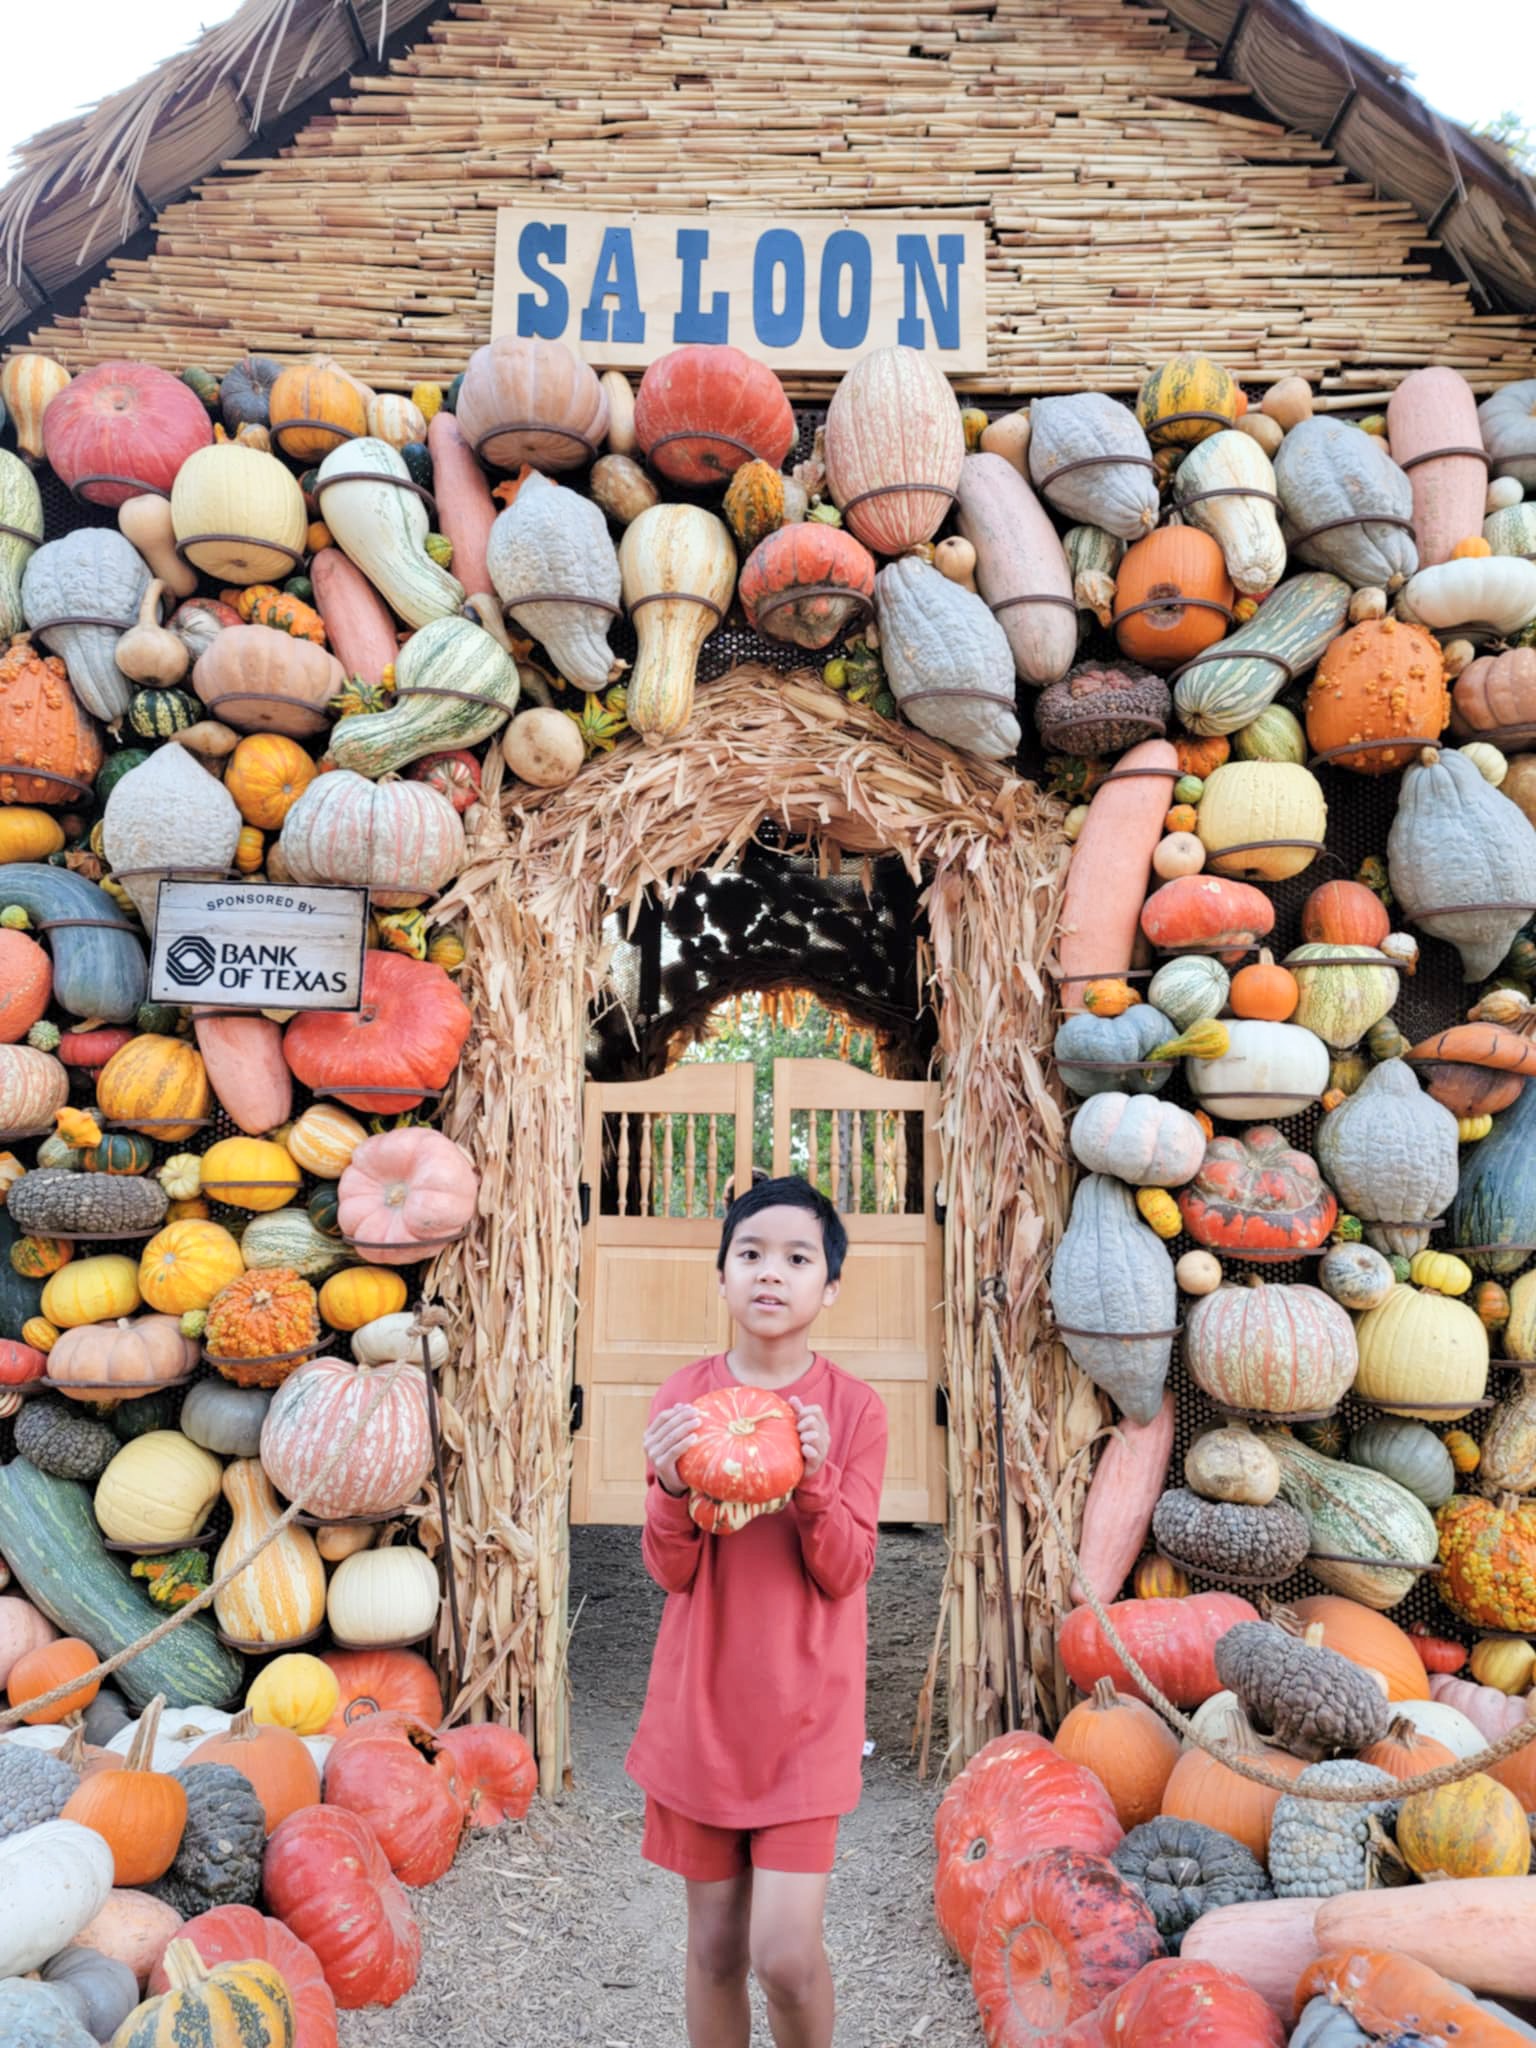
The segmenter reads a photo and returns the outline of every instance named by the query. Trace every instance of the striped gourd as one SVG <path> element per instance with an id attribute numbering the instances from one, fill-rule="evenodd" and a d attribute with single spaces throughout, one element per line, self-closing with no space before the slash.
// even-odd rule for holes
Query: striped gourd
<path id="1" fill-rule="evenodd" d="M 458 614 L 466 594 L 458 580 L 432 560 L 425 549 L 430 520 L 425 502 L 413 491 L 399 486 L 410 483 L 408 468 L 399 453 L 384 440 L 365 436 L 351 439 L 332 449 L 320 464 L 316 490 L 322 518 L 335 541 L 402 619 L 415 628 Z"/>
<path id="2" fill-rule="evenodd" d="M 274 1647 L 295 1643 L 317 1629 L 324 1615 L 325 1570 L 309 1530 L 290 1524 L 214 1598 L 214 1609 L 221 1630 L 240 1643 L 265 1643 Z M 232 1510 L 231 1526 L 214 1560 L 214 1576 L 219 1577 L 264 1538 L 278 1520 L 282 1509 L 259 1458 L 233 1459 L 223 1473 L 222 1490 Z"/>
<path id="3" fill-rule="evenodd" d="M 333 728 L 327 757 L 332 765 L 375 778 L 402 767 L 428 753 L 467 747 L 499 730 L 518 702 L 519 678 L 515 662 L 482 627 L 462 617 L 437 618 L 411 636 L 395 663 L 398 702 L 386 711 L 345 717 Z M 462 691 L 464 696 L 409 695 L 417 688 Z"/>
<path id="4" fill-rule="evenodd" d="M 1213 536 L 1221 547 L 1229 576 L 1238 591 L 1254 596 L 1275 586 L 1284 574 L 1287 553 L 1272 500 L 1276 494 L 1275 474 L 1267 456 L 1250 435 L 1224 430 L 1201 441 L 1182 462 L 1173 482 L 1176 501 L 1189 522 Z"/>
<path id="5" fill-rule="evenodd" d="M 21 598 L 22 573 L 43 537 L 43 516 L 39 490 L 31 471 L 14 453 L 0 450 L 0 642 L 25 629 L 25 619 Z M 28 534 L 37 536 L 36 541 L 25 538 Z"/>
<path id="6" fill-rule="evenodd" d="M 1195 734 L 1229 734 L 1249 724 L 1281 693 L 1291 679 L 1302 679 L 1346 622 L 1351 592 L 1344 580 L 1315 570 L 1293 577 L 1273 592 L 1253 619 L 1202 654 L 1175 685 L 1175 706 L 1186 729 Z"/>
<path id="7" fill-rule="evenodd" d="M 1494 554 L 1536 559 L 1536 503 L 1528 502 L 1495 510 L 1482 523 L 1482 536 L 1489 544 Z"/>
<path id="8" fill-rule="evenodd" d="M 239 1245 L 247 1270 L 281 1268 L 291 1270 L 308 1280 L 317 1281 L 346 1263 L 351 1254 L 339 1237 L 329 1237 L 320 1231 L 304 1208 L 288 1207 L 255 1217 L 242 1234 Z"/>
<path id="9" fill-rule="evenodd" d="M 1297 1509 L 1308 1523 L 1312 1546 L 1309 1570 L 1324 1586 L 1381 1612 L 1396 1606 L 1418 1582 L 1419 1573 L 1407 1567 L 1429 1565 L 1435 1561 L 1438 1540 L 1435 1524 L 1424 1504 L 1400 1484 L 1373 1470 L 1319 1455 L 1285 1432 L 1263 1432 L 1260 1438 L 1274 1454 L 1281 1469 L 1280 1498 Z"/>

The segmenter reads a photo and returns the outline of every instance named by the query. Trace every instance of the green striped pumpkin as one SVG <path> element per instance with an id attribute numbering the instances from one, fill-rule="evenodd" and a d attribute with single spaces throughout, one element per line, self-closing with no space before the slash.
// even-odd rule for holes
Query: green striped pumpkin
<path id="1" fill-rule="evenodd" d="M 84 1170 L 111 1176 L 140 1175 L 147 1173 L 154 1160 L 154 1146 L 147 1137 L 130 1132 L 106 1134 L 99 1144 L 88 1148 L 81 1154 Z"/>
<path id="2" fill-rule="evenodd" d="M 1278 587 L 1249 622 L 1211 648 L 1176 682 L 1175 704 L 1181 722 L 1190 733 L 1201 735 L 1230 734 L 1252 724 L 1292 680 L 1302 681 L 1346 623 L 1351 590 L 1343 580 L 1320 570 L 1297 575 Z"/>
<path id="3" fill-rule="evenodd" d="M 1329 1589 L 1382 1612 L 1396 1606 L 1418 1583 L 1419 1573 L 1405 1567 L 1434 1563 L 1438 1540 L 1435 1523 L 1424 1503 L 1400 1484 L 1376 1470 L 1321 1455 L 1286 1432 L 1263 1432 L 1260 1439 L 1273 1451 L 1281 1470 L 1280 1498 L 1299 1511 L 1308 1523 L 1311 1540 L 1310 1573 Z"/>
<path id="4" fill-rule="evenodd" d="M 142 690 L 136 693 L 129 708 L 128 722 L 133 731 L 143 738 L 168 738 L 181 731 L 189 730 L 201 717 L 201 708 L 193 698 L 180 689 L 164 688 Z"/>
<path id="5" fill-rule="evenodd" d="M 241 1250 L 247 1269 L 288 1268 L 313 1282 L 346 1264 L 351 1254 L 339 1237 L 322 1231 L 304 1208 L 288 1207 L 254 1217 L 241 1236 Z"/>
<path id="6" fill-rule="evenodd" d="M 468 619 L 454 616 L 432 620 L 412 635 L 396 661 L 397 702 L 387 711 L 343 717 L 332 730 L 326 756 L 334 766 L 375 778 L 402 767 L 428 753 L 466 747 L 490 736 L 502 726 L 518 702 L 519 678 L 514 661 L 483 628 Z M 409 694 L 420 686 L 465 692 L 463 698 Z"/>

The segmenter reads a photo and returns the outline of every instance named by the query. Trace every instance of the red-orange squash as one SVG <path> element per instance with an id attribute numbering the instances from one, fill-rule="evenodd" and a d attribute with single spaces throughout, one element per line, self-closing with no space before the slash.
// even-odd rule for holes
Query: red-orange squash
<path id="1" fill-rule="evenodd" d="M 1166 670 L 1190 659 L 1225 636 L 1232 620 L 1235 595 L 1218 542 L 1196 527 L 1165 527 L 1132 544 L 1122 558 L 1116 582 L 1114 627 L 1121 652 L 1154 668 Z"/>
<path id="2" fill-rule="evenodd" d="M 99 731 L 72 691 L 64 662 L 58 656 L 40 654 L 22 634 L 0 656 L 0 755 L 7 766 L 0 774 L 0 803 L 65 808 L 77 806 L 102 766 L 103 752 Z"/>
<path id="3" fill-rule="evenodd" d="M 322 1732 L 335 1737 L 356 1723 L 380 1712 L 396 1712 L 434 1727 L 442 1715 L 444 1703 L 439 1685 L 430 1663 L 410 1650 L 332 1650 L 322 1652 L 322 1660 L 337 1678 L 339 1689 L 338 1707 Z"/>
<path id="4" fill-rule="evenodd" d="M 1180 1707 L 1197 1706 L 1222 1688 L 1214 1664 L 1214 1647 L 1221 1635 L 1238 1622 L 1259 1619 L 1256 1609 L 1245 1599 L 1230 1593 L 1206 1592 L 1179 1599 L 1135 1599 L 1118 1602 L 1106 1609 L 1122 1640 L 1153 1683 Z M 1083 1606 L 1072 1611 L 1058 1626 L 1058 1650 L 1069 1677 L 1080 1691 L 1089 1693 L 1100 1678 L 1111 1677 L 1119 1691 L 1143 1697 L 1141 1689 L 1111 1648 L 1091 1610 Z"/>
<path id="5" fill-rule="evenodd" d="M 1153 1914 L 1142 1895 L 1103 1858 L 1071 1847 L 1058 1847 L 1014 1865 L 991 1896 L 972 1960 L 972 1980 L 987 2048 L 1057 2048 L 1066 2025 L 1094 2009 L 1164 1951 Z"/>
<path id="6" fill-rule="evenodd" d="M 52 986 L 51 963 L 43 947 L 23 933 L 0 928 L 0 1043 L 11 1044 L 19 1042 L 46 1011 Z"/>
<path id="7" fill-rule="evenodd" d="M 1378 895 L 1360 883 L 1341 880 L 1322 884 L 1310 893 L 1302 909 L 1301 924 L 1302 938 L 1305 943 L 1378 947 L 1390 930 L 1390 918 Z"/>
<path id="8" fill-rule="evenodd" d="M 1389 617 L 1357 624 L 1329 644 L 1319 661 L 1305 702 L 1308 742 L 1320 753 L 1401 736 L 1433 743 L 1451 715 L 1439 642 L 1423 627 Z M 1403 766 L 1418 752 L 1414 745 L 1387 747 L 1368 745 L 1362 751 L 1336 754 L 1336 766 L 1369 775 L 1381 775 Z"/>
<path id="9" fill-rule="evenodd" d="M 470 1010 L 448 975 L 438 966 L 387 951 L 369 951 L 365 959 L 361 1008 L 355 1012 L 314 1011 L 295 1018 L 286 1028 L 283 1054 L 294 1076 L 313 1091 L 326 1090 L 347 1106 L 374 1115 L 396 1115 L 419 1106 L 427 1093 L 439 1091 L 451 1076 L 470 1028 Z"/>
<path id="10" fill-rule="evenodd" d="M 720 483 L 748 460 L 764 460 L 778 468 L 795 443 L 795 418 L 777 376 L 766 364 L 729 345 L 685 344 L 656 359 L 645 370 L 635 400 L 634 428 L 640 449 L 655 470 L 676 482 L 691 487 Z"/>
<path id="11" fill-rule="evenodd" d="M 1325 1242 L 1337 1216 L 1338 1204 L 1310 1155 L 1294 1149 L 1275 1126 L 1253 1126 L 1240 1137 L 1221 1136 L 1209 1142 L 1199 1174 L 1176 1195 L 1187 1231 L 1201 1244 L 1217 1250 L 1274 1252 L 1308 1250 Z"/>
<path id="12" fill-rule="evenodd" d="M 1264 1998 L 1235 1973 L 1181 1957 L 1150 1961 L 1122 1988 L 1061 2037 L 1064 2048 L 1284 2048 L 1287 2032 Z"/>
<path id="13" fill-rule="evenodd" d="M 527 1813 L 538 1782 L 538 1767 L 528 1744 L 517 1730 L 486 1722 L 437 1731 L 439 1751 L 436 1767 L 450 1773 L 470 1828 L 492 1828 L 507 1820 L 521 1820 Z"/>
<path id="14" fill-rule="evenodd" d="M 824 648 L 861 615 L 866 615 L 873 597 L 875 570 L 873 556 L 850 534 L 819 522 L 799 522 L 782 527 L 757 544 L 740 573 L 738 595 L 749 624 L 770 638 L 814 651 Z"/>
<path id="15" fill-rule="evenodd" d="M 1167 952 L 1235 953 L 1264 939 L 1273 928 L 1275 914 L 1273 902 L 1253 885 L 1207 874 L 1182 876 L 1161 886 L 1146 900 L 1140 915 L 1141 930 L 1156 950 Z"/>
<path id="16" fill-rule="evenodd" d="M 267 1904 L 295 1936 L 314 1952 L 338 2005 L 343 2009 L 392 2004 L 411 1988 L 419 1970 L 422 1937 L 408 1901 L 370 1825 L 357 1814 L 329 1803 L 301 1809 L 282 1822 L 269 1840 L 261 1877 Z"/>
<path id="17" fill-rule="evenodd" d="M 205 407 L 186 384 L 165 370 L 140 362 L 112 361 L 83 371 L 49 404 L 43 423 L 44 450 L 50 467 L 76 496 L 98 506 L 115 507 L 148 491 L 168 498 L 178 470 L 189 455 L 213 441 L 212 425 Z"/>
<path id="18" fill-rule="evenodd" d="M 431 1730 L 396 1714 L 368 1717 L 338 1738 L 326 1761 L 325 1803 L 354 1813 L 372 1828 L 395 1876 L 408 1887 L 433 1883 L 449 1869 L 465 1825 L 465 1814 L 452 1773 L 433 1768 L 440 1751 Z"/>

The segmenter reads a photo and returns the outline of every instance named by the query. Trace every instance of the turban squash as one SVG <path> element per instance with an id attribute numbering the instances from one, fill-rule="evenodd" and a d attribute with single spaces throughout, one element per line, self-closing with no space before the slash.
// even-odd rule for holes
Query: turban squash
<path id="1" fill-rule="evenodd" d="M 825 648 L 873 602 L 875 565 L 867 549 L 850 534 L 816 521 L 785 525 L 757 544 L 742 570 L 737 591 L 748 622 L 767 637 L 813 651 Z"/>
<path id="2" fill-rule="evenodd" d="M 1307 1154 L 1294 1150 L 1277 1127 L 1260 1125 L 1252 1127 L 1239 1138 L 1223 1136 L 1209 1142 L 1201 1170 L 1178 1196 L 1186 1227 L 1196 1241 L 1219 1251 L 1281 1253 L 1307 1250 L 1324 1243 L 1337 1215 L 1337 1200 L 1321 1180 L 1316 1162 Z"/>

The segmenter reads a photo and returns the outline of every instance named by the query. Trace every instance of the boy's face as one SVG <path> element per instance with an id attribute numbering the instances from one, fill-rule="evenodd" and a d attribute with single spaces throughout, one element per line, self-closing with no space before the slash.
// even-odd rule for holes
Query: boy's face
<path id="1" fill-rule="evenodd" d="M 829 1280 L 820 1224 L 811 1211 L 791 1205 L 774 1205 L 746 1218 L 731 1240 L 720 1279 L 720 1290 L 735 1324 L 754 1337 L 766 1339 L 790 1335 L 809 1326 L 819 1312 L 837 1299 L 839 1285 Z"/>

